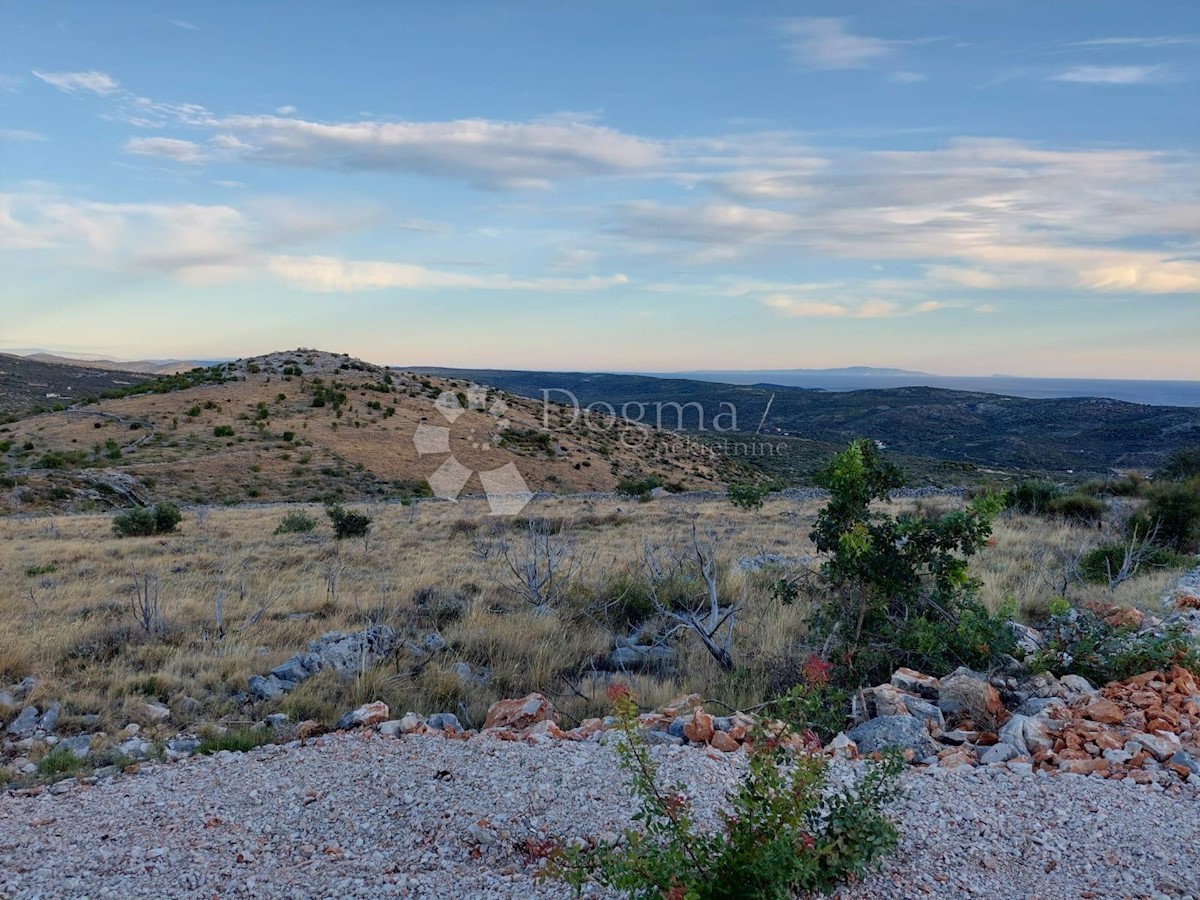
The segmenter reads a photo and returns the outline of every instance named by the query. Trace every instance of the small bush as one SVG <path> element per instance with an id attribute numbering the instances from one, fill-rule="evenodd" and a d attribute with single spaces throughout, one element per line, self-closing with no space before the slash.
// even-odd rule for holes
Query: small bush
<path id="1" fill-rule="evenodd" d="M 277 535 L 299 533 L 309 533 L 313 531 L 317 524 L 316 520 L 302 511 L 293 511 L 286 514 L 280 522 L 274 532 Z"/>
<path id="2" fill-rule="evenodd" d="M 335 504 L 326 508 L 326 512 L 332 524 L 336 538 L 340 540 L 347 538 L 367 536 L 372 522 L 371 518 L 365 514 L 349 511 L 339 505 Z"/>
<path id="3" fill-rule="evenodd" d="M 683 785 L 664 785 L 637 729 L 637 707 L 627 698 L 616 701 L 622 738 L 616 745 L 623 767 L 631 773 L 638 811 L 632 816 L 638 827 L 626 830 L 624 842 L 614 847 L 566 848 L 553 857 L 547 873 L 565 878 L 579 890 L 590 880 L 632 897 L 707 900 L 789 900 L 801 893 L 827 890 L 860 875 L 897 844 L 897 830 L 881 809 L 898 794 L 898 775 L 904 763 L 894 754 L 866 764 L 865 773 L 854 784 L 829 790 L 824 759 L 800 754 L 790 759 L 764 732 L 756 735 L 746 774 L 728 797 L 730 813 L 724 816 L 722 831 L 698 829 Z"/>
<path id="4" fill-rule="evenodd" d="M 1105 544 L 1096 547 L 1089 551 L 1080 559 L 1079 574 L 1086 582 L 1096 584 L 1109 584 L 1120 571 L 1125 561 L 1126 547 L 1121 544 Z M 1191 557 L 1162 547 L 1150 547 L 1138 566 L 1139 570 L 1157 570 L 1187 567 L 1193 561 Z"/>
<path id="5" fill-rule="evenodd" d="M 150 508 L 138 508 L 129 510 L 114 517 L 112 525 L 114 533 L 121 537 L 144 536 L 172 533 L 183 517 L 177 506 L 167 502 L 161 502 Z"/>
<path id="6" fill-rule="evenodd" d="M 1024 482 L 1008 491 L 1004 496 L 1004 504 L 1005 508 L 1026 514 L 1034 515 L 1043 514 L 1047 512 L 1052 501 L 1059 496 L 1060 490 L 1054 483 L 1043 479 L 1033 479 Z"/>
<path id="7" fill-rule="evenodd" d="M 764 499 L 770 491 L 769 485 L 742 482 L 730 484 L 727 489 L 727 496 L 730 502 L 736 507 L 749 510 L 762 508 Z"/>
<path id="8" fill-rule="evenodd" d="M 247 752 L 272 741 L 275 737 L 270 729 L 264 728 L 255 730 L 247 729 L 229 731 L 219 735 L 210 735 L 203 737 L 195 752 L 200 755 L 210 755 L 221 751 L 238 752 Z"/>
<path id="9" fill-rule="evenodd" d="M 1200 676 L 1200 649 L 1182 625 L 1170 626 L 1160 632 L 1137 633 L 1133 626 L 1107 621 L 1091 609 L 1066 607 L 1057 610 L 1042 629 L 1047 641 L 1046 645 L 1029 663 L 1033 671 L 1048 671 L 1056 675 L 1078 674 L 1095 684 L 1124 679 L 1150 670 L 1165 670 L 1176 664 Z"/>
<path id="10" fill-rule="evenodd" d="M 219 425 L 213 427 L 213 435 L 218 438 L 223 437 L 233 437 L 235 433 L 233 427 L 229 425 Z"/>
<path id="11" fill-rule="evenodd" d="M 1154 536 L 1156 544 L 1183 553 L 1200 553 L 1200 477 L 1187 482 L 1170 482 L 1156 486 L 1151 492 L 1148 505 L 1131 520 L 1130 527 L 1137 529 L 1139 533 L 1146 534 L 1157 528 Z"/>
<path id="12" fill-rule="evenodd" d="M 1098 498 L 1079 493 L 1074 493 L 1053 498 L 1046 506 L 1045 513 L 1070 521 L 1094 525 L 1102 521 L 1106 507 L 1104 502 Z"/>
<path id="13" fill-rule="evenodd" d="M 37 766 L 39 774 L 50 779 L 59 779 L 74 775 L 85 767 L 85 761 L 66 748 L 56 748 L 38 761 Z"/>
<path id="14" fill-rule="evenodd" d="M 1165 465 L 1155 472 L 1155 481 L 1185 481 L 1200 477 L 1200 446 L 1184 448 L 1175 452 Z"/>
<path id="15" fill-rule="evenodd" d="M 657 476 L 645 476 L 638 478 L 627 478 L 620 481 L 617 486 L 617 492 L 622 495 L 641 500 L 646 500 L 650 498 L 652 491 L 665 485 L 663 479 Z"/>

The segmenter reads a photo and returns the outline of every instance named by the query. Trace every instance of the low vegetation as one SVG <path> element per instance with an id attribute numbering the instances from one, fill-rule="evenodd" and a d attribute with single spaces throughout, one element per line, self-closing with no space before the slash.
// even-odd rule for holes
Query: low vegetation
<path id="1" fill-rule="evenodd" d="M 149 536 L 174 532 L 182 519 L 182 514 L 176 505 L 166 502 L 161 502 L 151 507 L 135 508 L 115 516 L 112 521 L 113 532 L 122 537 Z"/>

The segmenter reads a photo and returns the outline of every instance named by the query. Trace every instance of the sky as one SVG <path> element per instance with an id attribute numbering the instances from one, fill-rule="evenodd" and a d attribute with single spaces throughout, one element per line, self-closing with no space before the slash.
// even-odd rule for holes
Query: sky
<path id="1" fill-rule="evenodd" d="M 625 371 L 884 365 L 947 374 L 1200 379 L 1200 4 L 1192 0 L 1049 2 L 1042 0 L 893 0 L 777 3 L 673 2 L 80 2 L 0 0 L 0 350 L 34 348 L 126 358 L 228 359 L 305 345 L 389 364 Z"/>

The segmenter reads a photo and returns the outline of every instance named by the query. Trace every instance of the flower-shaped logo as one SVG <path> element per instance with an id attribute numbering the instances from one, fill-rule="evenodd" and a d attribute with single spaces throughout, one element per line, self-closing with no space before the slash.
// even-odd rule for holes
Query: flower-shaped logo
<path id="1" fill-rule="evenodd" d="M 466 392 L 466 409 L 457 393 L 443 391 L 434 402 L 434 406 L 446 421 L 446 425 L 419 424 L 414 435 L 414 443 L 419 456 L 449 454 L 448 458 L 427 479 L 435 497 L 455 501 L 475 470 L 458 461 L 450 447 L 451 427 L 468 409 L 487 412 L 495 421 L 494 433 L 481 433 L 472 428 L 467 435 L 473 448 L 486 453 L 498 449 L 502 432 L 510 426 L 506 416 L 508 408 L 502 399 L 496 399 L 488 406 L 488 389 L 472 384 Z M 494 469 L 482 469 L 478 471 L 492 515 L 516 515 L 529 503 L 533 495 L 515 464 L 511 461 Z"/>

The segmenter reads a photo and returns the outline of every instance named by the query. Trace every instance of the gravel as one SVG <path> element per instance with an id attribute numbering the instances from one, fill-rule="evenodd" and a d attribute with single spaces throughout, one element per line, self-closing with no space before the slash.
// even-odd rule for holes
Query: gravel
<path id="1" fill-rule="evenodd" d="M 482 739 L 452 740 L 434 736 L 387 737 L 363 732 L 325 736 L 304 747 L 292 746 L 143 766 L 139 773 L 89 785 L 70 782 L 34 797 L 0 796 L 0 897 L 271 897 L 568 898 L 574 893 L 562 884 L 534 880 L 535 865 L 517 846 L 549 835 L 614 837 L 628 824 L 631 807 L 613 749 L 592 743 L 529 744 Z M 895 807 L 903 835 L 901 845 L 880 870 L 838 895 L 844 898 L 917 897 L 1057 898 L 1062 897 L 1200 897 L 1200 805 L 1195 788 L 1138 786 L 1095 778 L 1019 776 L 1002 768 L 907 771 L 905 796 Z M 697 807 L 707 813 L 738 773 L 742 754 L 723 755 L 680 747 L 654 747 L 667 778 L 688 783 Z M 593 888 L 588 897 L 616 896 Z"/>

